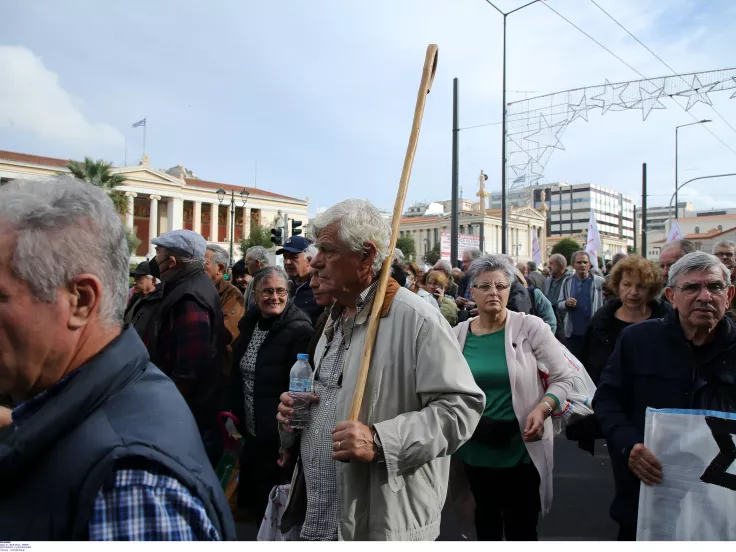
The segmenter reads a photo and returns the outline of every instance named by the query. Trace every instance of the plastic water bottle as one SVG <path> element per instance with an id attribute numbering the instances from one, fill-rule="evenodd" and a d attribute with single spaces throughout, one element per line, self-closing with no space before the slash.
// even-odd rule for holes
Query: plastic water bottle
<path id="1" fill-rule="evenodd" d="M 308 359 L 308 354 L 297 354 L 297 360 L 290 372 L 290 382 L 289 393 L 294 402 L 293 408 L 294 412 L 291 418 L 291 427 L 295 430 L 301 430 L 305 428 L 309 420 L 309 410 L 311 403 L 310 397 L 313 391 L 313 374 Z"/>

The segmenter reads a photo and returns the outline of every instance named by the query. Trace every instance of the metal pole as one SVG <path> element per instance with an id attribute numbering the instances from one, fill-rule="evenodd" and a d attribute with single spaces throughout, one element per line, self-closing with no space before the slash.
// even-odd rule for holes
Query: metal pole
<path id="1" fill-rule="evenodd" d="M 635 253 L 637 250 L 637 209 L 635 205 L 633 207 L 634 224 L 633 222 L 634 234 L 634 239 L 633 237 L 634 244 L 633 248 Z"/>
<path id="2" fill-rule="evenodd" d="M 677 205 L 678 201 L 678 133 L 679 127 L 676 127 L 676 136 L 675 159 L 675 219 L 677 220 L 679 217 Z"/>
<path id="3" fill-rule="evenodd" d="M 451 227 L 450 262 L 453 267 L 457 267 L 458 249 L 458 236 L 459 200 L 458 196 L 459 176 L 458 170 L 459 160 L 459 156 L 458 143 L 459 139 L 458 88 L 458 78 L 453 78 L 453 123 L 452 146 L 452 188 L 451 211 Z"/>
<path id="4" fill-rule="evenodd" d="M 501 253 L 507 255 L 507 216 L 506 193 L 506 135 L 507 131 L 506 126 L 507 117 L 506 104 L 506 21 L 507 15 L 503 13 L 503 49 L 502 92 L 502 144 L 501 167 L 501 192 L 502 214 L 502 242 Z"/>
<path id="5" fill-rule="evenodd" d="M 232 266 L 233 251 L 234 229 L 235 208 L 234 207 L 234 191 L 231 191 L 231 203 L 230 207 L 231 213 L 231 217 L 230 240 L 230 253 L 229 251 L 230 259 L 230 265 Z"/>
<path id="6" fill-rule="evenodd" d="M 641 239 L 642 255 L 645 259 L 647 256 L 647 167 L 646 163 L 642 163 L 642 220 L 641 227 L 642 237 Z"/>

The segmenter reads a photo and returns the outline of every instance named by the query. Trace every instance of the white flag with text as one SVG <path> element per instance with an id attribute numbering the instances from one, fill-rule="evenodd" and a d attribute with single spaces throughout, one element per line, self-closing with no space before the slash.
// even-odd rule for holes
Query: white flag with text
<path id="1" fill-rule="evenodd" d="M 679 240 L 683 237 L 680 231 L 677 219 L 675 219 L 672 223 L 666 242 L 668 244 L 673 241 Z"/>
<path id="2" fill-rule="evenodd" d="M 542 264 L 542 257 L 541 250 L 538 239 L 537 233 L 535 229 L 533 229 L 532 242 L 532 261 L 539 266 L 543 265 Z"/>
<path id="3" fill-rule="evenodd" d="M 591 211 L 585 250 L 589 255 L 592 268 L 598 268 L 598 251 L 602 249 L 602 244 L 595 217 L 594 211 Z"/>

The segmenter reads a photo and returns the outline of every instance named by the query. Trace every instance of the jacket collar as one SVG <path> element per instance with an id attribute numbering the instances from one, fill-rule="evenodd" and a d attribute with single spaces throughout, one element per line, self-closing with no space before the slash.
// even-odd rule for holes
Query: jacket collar
<path id="1" fill-rule="evenodd" d="M 736 325 L 724 316 L 717 324 L 714 330 L 715 334 L 714 340 L 709 343 L 709 358 L 713 358 L 722 352 L 736 346 Z M 692 346 L 691 342 L 685 336 L 680 321 L 678 311 L 673 309 L 667 315 L 664 319 L 670 338 L 672 339 Z"/>
<path id="2" fill-rule="evenodd" d="M 100 352 L 67 377 L 55 391 L 41 398 L 41 404 L 18 423 L 11 425 L 0 441 L 0 489 L 4 480 L 10 480 L 18 470 L 22 469 L 78 426 L 103 403 L 114 394 L 142 374 L 148 366 L 149 360 L 148 352 L 133 328 L 124 331 Z"/>

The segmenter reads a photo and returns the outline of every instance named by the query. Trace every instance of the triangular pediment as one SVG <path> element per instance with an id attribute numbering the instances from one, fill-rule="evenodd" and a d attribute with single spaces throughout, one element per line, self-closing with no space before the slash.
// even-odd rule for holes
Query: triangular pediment
<path id="1" fill-rule="evenodd" d="M 545 214 L 531 206 L 524 206 L 520 207 L 514 207 L 510 210 L 512 214 L 518 216 L 523 216 L 543 221 L 547 220 Z"/>
<path id="2" fill-rule="evenodd" d="M 145 166 L 136 166 L 134 167 L 126 167 L 118 169 L 114 169 L 112 172 L 123 176 L 132 182 L 139 183 L 143 182 L 151 184 L 173 185 L 181 188 L 184 184 L 183 180 L 168 174 L 160 170 Z"/>

